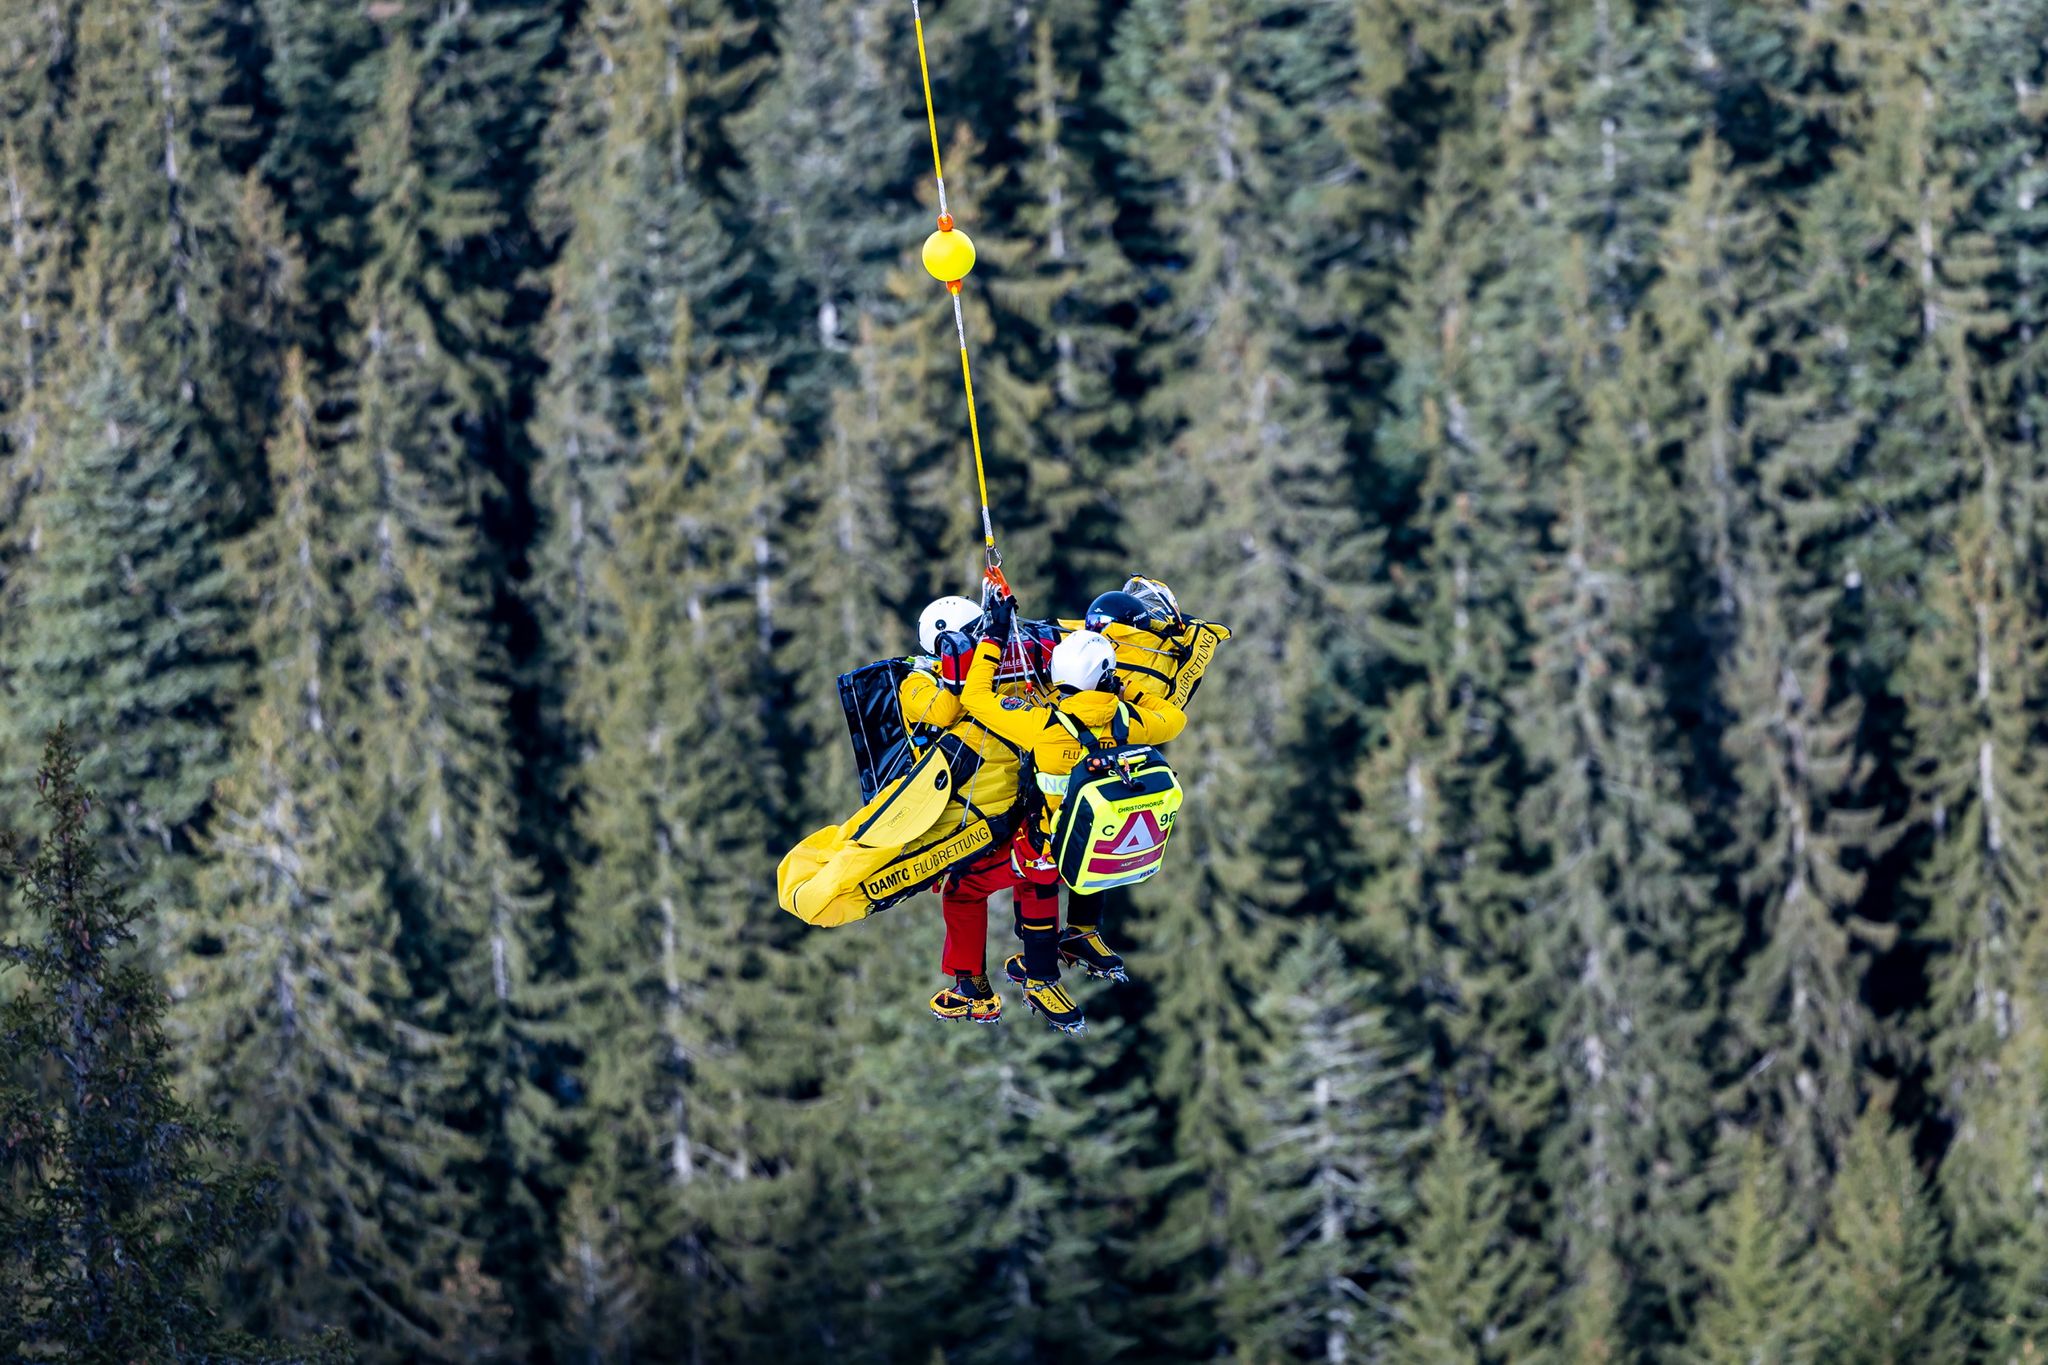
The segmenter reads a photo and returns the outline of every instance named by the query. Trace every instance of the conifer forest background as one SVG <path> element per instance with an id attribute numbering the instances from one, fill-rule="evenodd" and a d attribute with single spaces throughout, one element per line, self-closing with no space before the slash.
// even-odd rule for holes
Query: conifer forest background
<path id="1" fill-rule="evenodd" d="M 0 20 L 0 824 L 32 831 L 42 737 L 62 721 L 81 739 L 105 868 L 138 899 L 181 1095 L 234 1126 L 236 1160 L 270 1165 L 275 1199 L 213 1291 L 228 1324 L 288 1342 L 340 1327 L 365 1362 L 2041 1361 L 2048 1331 L 2048 0 L 935 0 L 926 11 L 952 209 L 982 252 L 964 295 L 998 528 L 1026 616 L 1071 615 L 1136 571 L 1235 629 L 1172 752 L 1189 797 L 1168 872 L 1110 909 L 1134 985 L 1077 984 L 1089 1029 L 933 1022 L 941 921 L 929 896 L 847 929 L 809 930 L 774 905 L 780 852 L 858 804 L 834 676 L 908 649 L 927 596 L 973 590 L 980 548 L 951 314 L 915 255 L 935 213 L 908 0 L 5 0 Z M 11 897 L 0 938 L 36 930 Z"/>

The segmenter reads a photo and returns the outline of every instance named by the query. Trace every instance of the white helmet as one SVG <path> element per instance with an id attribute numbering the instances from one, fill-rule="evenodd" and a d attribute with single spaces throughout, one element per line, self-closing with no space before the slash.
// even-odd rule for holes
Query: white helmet
<path id="1" fill-rule="evenodd" d="M 919 638 L 924 654 L 936 655 L 938 636 L 943 632 L 966 630 L 984 615 L 980 606 L 964 597 L 954 595 L 937 598 L 924 608 L 919 619 Z"/>
<path id="2" fill-rule="evenodd" d="M 1052 651 L 1050 662 L 1050 676 L 1056 685 L 1084 692 L 1095 690 L 1114 673 L 1117 663 L 1114 645 L 1103 635 L 1093 631 L 1079 630 L 1067 634 Z"/>

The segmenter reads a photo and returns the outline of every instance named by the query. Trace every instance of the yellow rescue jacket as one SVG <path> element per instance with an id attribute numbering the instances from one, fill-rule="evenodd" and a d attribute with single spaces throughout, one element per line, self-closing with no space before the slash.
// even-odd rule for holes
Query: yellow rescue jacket
<path id="1" fill-rule="evenodd" d="M 968 716 L 960 697 L 933 674 L 920 667 L 906 676 L 899 687 L 899 702 L 914 743 L 922 750 L 935 741 L 950 749 L 957 747 L 972 753 L 979 764 L 971 779 L 964 781 L 953 795 L 988 815 L 1008 810 L 1014 802 L 1019 787 L 1021 758 L 1018 748 L 993 736 L 984 725 Z"/>
<path id="2" fill-rule="evenodd" d="M 959 699 L 970 719 L 986 729 L 996 740 L 1008 743 L 1032 760 L 1045 799 L 1032 842 L 1042 845 L 1065 794 L 1064 780 L 1086 755 L 1083 746 L 1055 717 L 1055 710 L 1063 712 L 1107 743 L 1111 722 L 1121 706 L 1128 712 L 1128 744 L 1162 745 L 1178 737 L 1186 725 L 1185 713 L 1164 697 L 1127 691 L 1123 698 L 1107 692 L 1078 693 L 1062 698 L 1056 707 L 999 695 L 993 686 L 1002 651 L 993 642 L 979 645 Z"/>
<path id="3" fill-rule="evenodd" d="M 904 719 L 912 734 L 920 739 L 958 724 L 965 717 L 965 711 L 957 695 L 930 671 L 921 666 L 906 675 L 899 686 L 898 697 Z"/>

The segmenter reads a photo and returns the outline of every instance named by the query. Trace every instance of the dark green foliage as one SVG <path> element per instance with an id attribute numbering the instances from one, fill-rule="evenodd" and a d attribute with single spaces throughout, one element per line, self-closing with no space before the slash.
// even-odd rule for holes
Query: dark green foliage
<path id="1" fill-rule="evenodd" d="M 261 1219 L 272 1179 L 265 1170 L 230 1160 L 231 1132 L 176 1098 L 166 995 L 138 960 L 137 931 L 152 907 L 133 900 L 103 872 L 90 817 L 95 798 L 80 784 L 80 756 L 61 727 L 51 736 L 35 781 L 42 827 L 34 841 L 9 839 L 7 873 L 21 900 L 16 935 L 0 944 L 0 965 L 20 973 L 19 991 L 0 1007 L 0 1191 L 0 1352 L 12 1359 L 57 1358 L 85 1362 L 314 1360 L 343 1358 L 336 1343 L 290 1352 L 223 1330 L 205 1287 Z"/>
<path id="2" fill-rule="evenodd" d="M 1232 1338 L 1276 1359 L 1289 1354 L 1335 1360 L 1370 1358 L 1386 1338 L 1388 1322 L 1372 1305 L 1393 1292 L 1399 1275 L 1394 1233 L 1413 1213 L 1413 1198 L 1403 1174 L 1415 1130 L 1408 1067 L 1384 1012 L 1371 998 L 1372 980 L 1351 970 L 1334 935 L 1324 925 L 1311 925 L 1276 961 L 1273 977 L 1257 1008 L 1269 1042 L 1251 1081 L 1257 1112 L 1246 1175 L 1269 1195 L 1266 1223 L 1231 1268 L 1224 1308 Z"/>
<path id="3" fill-rule="evenodd" d="M 639 425 L 651 383 L 665 361 L 675 309 L 684 301 L 708 328 L 733 323 L 734 252 L 718 219 L 705 171 L 719 112 L 753 69 L 722 70 L 752 27 L 710 6 L 704 16 L 644 0 L 616 1 L 592 10 L 574 38 L 547 141 L 551 172 L 538 191 L 550 225 L 562 235 L 540 347 L 550 371 L 538 405 L 535 440 L 544 457 L 535 474 L 536 496 L 548 520 L 534 582 L 546 623 L 571 675 L 585 674 L 615 651 L 622 626 L 604 613 L 603 576 L 619 537 L 626 476 L 645 433 Z"/>
<path id="4" fill-rule="evenodd" d="M 1144 1023 L 1159 1038 L 1153 1083 L 1175 1112 L 1173 1159 L 1162 1173 L 1162 1228 L 1143 1253 L 1173 1274 L 1189 1309 L 1164 1325 L 1169 1341 L 1192 1355 L 1215 1349 L 1211 1309 L 1234 1261 L 1267 1216 L 1237 1160 L 1254 1120 L 1248 1087 L 1258 1037 L 1249 999 L 1271 962 L 1270 917 L 1314 893 L 1329 874 L 1315 842 L 1336 813 L 1331 805 L 1289 799 L 1337 769 L 1287 762 L 1303 749 L 1330 763 L 1315 738 L 1343 717 L 1347 699 L 1337 680 L 1355 676 L 1373 649 L 1375 543 L 1343 496 L 1339 425 L 1316 375 L 1319 295 L 1312 275 L 1325 216 L 1314 187 L 1341 162 L 1341 148 L 1308 114 L 1343 77 L 1344 12 L 1332 5 L 1221 6 L 1202 0 L 1144 0 L 1122 15 L 1108 94 L 1143 133 L 1128 143 L 1129 196 L 1151 213 L 1143 248 L 1165 266 L 1140 315 L 1149 441 L 1118 482 L 1126 514 L 1143 527 L 1145 565 L 1167 560 L 1183 601 L 1247 631 L 1250 642 L 1220 655 L 1177 760 L 1235 792 L 1236 818 L 1183 822 L 1178 866 L 1147 896 L 1137 933 L 1147 945 L 1228 944 L 1228 951 L 1174 952 L 1161 959 L 1158 1005 Z M 1261 211 L 1270 195 L 1289 204 L 1280 217 Z"/>
<path id="5" fill-rule="evenodd" d="M 1436 1364 L 1519 1360 L 1542 1325 L 1537 1305 L 1542 1293 L 1533 1249 L 1508 1222 L 1508 1189 L 1499 1169 L 1481 1149 L 1455 1107 L 1439 1121 L 1429 1161 L 1415 1188 L 1416 1214 L 1412 1221 L 1405 1271 L 1406 1284 L 1393 1330 L 1393 1352 L 1399 1359 Z"/>
<path id="6" fill-rule="evenodd" d="M 214 907 L 176 979 L 189 1000 L 187 1072 L 205 1099 L 236 1122 L 247 1148 L 279 1171 L 278 1205 L 229 1281 L 232 1299 L 255 1327 L 296 1336 L 321 1323 L 347 1324 L 368 1339 L 424 1333 L 433 1313 L 412 1294 L 410 1264 L 427 1243 L 449 1162 L 473 1150 L 435 1106 L 455 1085 L 457 1068 L 402 968 L 399 905 L 357 889 L 378 870 L 375 815 L 350 767 L 362 720 L 345 687 L 355 649 L 336 550 L 345 465 L 328 458 L 301 362 L 288 365 L 282 424 L 270 447 L 273 516 L 236 549 L 233 567 L 252 604 L 249 644 L 265 661 L 229 776 L 221 785 L 203 889 Z"/>
<path id="7" fill-rule="evenodd" d="M 16 570 L 34 538 L 26 516 L 32 494 L 42 486 L 50 455 L 50 425 L 56 414 L 52 357 L 57 341 L 57 314 L 62 255 L 53 189 L 41 157 L 17 136 L 0 143 L 0 171 L 7 207 L 8 267 L 0 279 L 0 307 L 19 324 L 12 345 L 0 351 L 0 407 L 8 416 L 0 435 L 0 539 L 0 599 L 13 609 L 20 603 Z"/>
<path id="8" fill-rule="evenodd" d="M 345 761 L 363 824 L 345 893 L 396 906 L 398 961 L 436 1028 L 460 1044 L 418 1093 L 430 1116 L 456 1130 L 479 1130 L 475 1153 L 452 1148 L 441 1198 L 455 1200 L 459 1186 L 482 1184 L 504 1216 L 478 1225 L 443 1204 L 425 1247 L 442 1351 L 459 1357 L 477 1350 L 472 1314 L 491 1312 L 497 1291 L 488 1277 L 534 1274 L 552 1236 L 542 1217 L 540 1173 L 550 1154 L 549 1103 L 537 1071 L 549 1013 L 536 994 L 535 969 L 545 901 L 534 871 L 515 849 L 511 758 L 505 742 L 503 660 L 491 627 L 488 553 L 477 522 L 487 487 L 470 447 L 498 379 L 495 349 L 504 301 L 494 293 L 452 293 L 455 281 L 421 264 L 453 240 L 500 224 L 486 194 L 439 156 L 437 114 L 468 78 L 460 61 L 437 64 L 400 42 L 387 59 L 385 88 L 363 146 L 359 192 L 373 200 L 371 254 L 356 303 L 349 416 L 337 451 L 341 595 L 353 627 L 346 697 L 352 750 Z M 511 1320 L 532 1300 L 515 1292 Z M 434 31 L 458 51 L 467 39 Z"/>
<path id="9" fill-rule="evenodd" d="M 1662 1293 L 1683 1298 L 1684 1192 L 1697 1166 L 1694 1147 L 1710 1104 L 1702 1044 L 1718 1003 L 1709 989 L 1733 940 L 1687 865 L 1692 822 L 1658 753 L 1670 742 L 1658 680 L 1644 656 L 1644 588 L 1659 581 L 1629 549 L 1629 506 L 1594 493 L 1592 481 L 1573 477 L 1564 500 L 1560 553 L 1532 587 L 1531 616 L 1543 627 L 1529 687 L 1520 700 L 1525 750 L 1544 773 L 1523 802 L 1524 839 L 1546 862 L 1530 885 L 1531 990 L 1548 1045 L 1536 1067 L 1550 1103 L 1542 1169 L 1559 1207 L 1563 1257 L 1572 1274 L 1600 1281 L 1617 1317 Z M 1597 412 L 1586 445 L 1595 459 L 1622 456 L 1622 423 Z M 1647 502 L 1659 490 L 1634 485 Z"/>
<path id="10" fill-rule="evenodd" d="M 2043 1210 L 2043 1194 L 2032 1186 L 2030 1172 L 2040 1169 L 2042 1158 L 2043 1035 L 2038 1009 L 2029 1009 L 1996 1057 L 1997 1086 L 1958 1129 L 1956 1145 L 1942 1167 L 1941 1177 L 1956 1258 L 1973 1272 L 1961 1285 L 1978 1345 L 1998 1360 L 2026 1360 L 2048 1344 L 2048 1211 Z M 2039 961 L 2039 923 L 2024 956 L 2027 962 Z"/>
<path id="11" fill-rule="evenodd" d="M 260 169 L 284 202 L 287 225 L 307 250 L 310 266 L 307 294 L 324 327 L 319 340 L 332 342 L 325 329 L 341 322 L 350 292 L 348 270 L 360 248 L 362 204 L 355 196 L 349 161 L 375 88 L 366 78 L 365 60 L 374 49 L 377 31 L 364 6 L 341 0 L 265 0 L 259 8 L 268 38 L 266 82 L 278 106 L 270 117 Z"/>
<path id="12" fill-rule="evenodd" d="M 1234 629 L 1170 754 L 1189 796 L 1164 875 L 1105 906 L 1131 985 L 1074 981 L 1090 1032 L 1053 1036 L 1013 999 L 1000 1029 L 928 1021 L 940 921 L 927 896 L 860 927 L 810 932 L 774 908 L 778 854 L 855 802 L 836 676 L 907 651 L 925 599 L 973 588 L 983 561 L 952 307 L 915 258 L 937 212 L 909 8 L 899 0 L 21 0 L 0 16 L 0 771 L 24 772 L 49 725 L 71 725 L 109 871 L 162 904 L 137 930 L 173 972 L 168 1033 L 185 1087 L 279 1178 L 216 1303 L 232 1327 L 294 1339 L 337 1325 L 373 1360 L 890 1362 L 2039 1359 L 2048 1340 L 2048 918 L 2042 914 L 2048 223 L 2048 5 L 2039 0 L 932 0 L 924 12 L 950 207 L 980 251 L 962 292 L 996 532 L 1027 615 L 1067 617 L 1135 571 Z"/>
<path id="13" fill-rule="evenodd" d="M 889 265 L 907 259 L 929 224 L 910 194 L 923 169 L 922 130 L 915 116 L 914 50 L 907 7 L 887 11 L 845 0 L 798 0 L 778 15 L 776 69 L 730 128 L 748 166 L 742 199 L 762 253 L 758 268 L 778 304 L 779 344 L 790 349 L 795 368 L 845 380 L 844 353 L 860 341 L 861 320 L 882 301 Z M 941 328 L 935 302 L 923 318 Z"/>
<path id="14" fill-rule="evenodd" d="M 82 372 L 71 386 L 56 442 L 57 474 L 34 508 L 40 544 L 19 591 L 24 630 L 11 660 L 18 696 L 1 721 L 9 743 L 8 771 L 18 771 L 39 732 L 67 723 L 76 735 L 85 779 L 102 795 L 96 815 L 114 835 L 107 854 L 116 871 L 152 892 L 175 893 L 190 875 L 188 856 L 214 780 L 225 771 L 227 710 L 244 674 L 234 654 L 232 601 L 207 511 L 214 495 L 203 464 L 187 458 L 182 436 L 191 426 L 178 409 L 150 398 L 139 376 L 139 360 L 103 340 L 81 357 Z M 166 901 L 174 915 L 183 910 L 182 898 Z"/>
<path id="15" fill-rule="evenodd" d="M 1511 984 L 1523 973 L 1522 859 L 1511 805 L 1521 759 L 1508 720 L 1509 697 L 1526 668 L 1526 627 L 1519 590 L 1530 570 L 1516 527 L 1525 515 L 1528 485 L 1512 466 L 1500 434 L 1474 425 L 1479 378 L 1468 300 L 1481 259 L 1457 226 L 1477 205 L 1481 189 L 1466 167 L 1447 164 L 1424 203 L 1412 256 L 1416 273 L 1394 327 L 1399 370 L 1378 442 L 1382 462 L 1415 481 L 1418 502 L 1411 521 L 1422 538 L 1415 575 L 1402 574 L 1400 648 L 1422 677 L 1382 708 L 1380 744 L 1364 767 L 1358 838 L 1366 870 L 1354 899 L 1395 970 L 1406 1015 L 1426 1031 L 1432 1062 L 1473 1103 L 1513 1129 L 1526 1125 L 1526 1075 L 1518 1067 L 1525 1042 Z"/>
<path id="16" fill-rule="evenodd" d="M 73 101 L 67 122 L 77 131 L 67 171 L 92 179 L 91 220 L 109 299 L 80 298 L 84 305 L 122 312 L 124 342 L 137 363 L 137 388 L 170 421 L 179 457 L 205 486 L 204 511 L 219 528 L 243 522 L 252 496 L 268 403 L 263 362 L 234 307 L 240 186 L 232 168 L 251 132 L 250 111 L 234 91 L 226 45 L 234 7 L 211 0 L 88 0 L 77 7 Z"/>
<path id="17" fill-rule="evenodd" d="M 1812 1354 L 1820 1305 L 1815 1301 L 1816 1275 L 1799 1222 L 1788 1210 L 1785 1176 L 1761 1139 L 1753 1135 L 1739 1142 L 1739 1151 L 1724 1152 L 1725 1186 L 1709 1213 L 1707 1233 L 1698 1265 L 1703 1292 L 1687 1358 L 1716 1365 L 1767 1359 L 1798 1360 Z"/>
<path id="18" fill-rule="evenodd" d="M 1952 1318 L 1952 1296 L 1942 1264 L 1942 1233 L 1912 1156 L 1908 1136 L 1892 1125 L 1888 1095 L 1874 1096 L 1849 1140 L 1831 1197 L 1825 1240 L 1816 1253 L 1821 1359 L 1880 1363 L 1956 1358 L 1960 1352 Z"/>
<path id="19" fill-rule="evenodd" d="M 774 1103 L 766 1078 L 785 1025 L 775 1017 L 769 930 L 776 789 L 756 768 L 766 717 L 741 680 L 768 665 L 765 535 L 780 519 L 770 498 L 783 454 L 776 419 L 763 405 L 760 374 L 695 341 L 684 309 L 641 421 L 650 435 L 624 486 L 631 506 L 600 586 L 606 611 L 624 624 L 624 648 L 591 678 L 597 744 L 582 775 L 590 793 L 580 831 L 594 853 L 578 889 L 587 912 L 578 924 L 576 998 L 569 1029 L 583 1057 L 588 1168 L 573 1206 L 566 1261 L 609 1331 L 651 1353 L 677 1342 L 712 1359 L 731 1349 L 749 1302 L 632 1292 L 633 1279 L 596 1276 L 603 1227 L 641 1275 L 750 1283 L 775 1240 L 753 1224 L 748 1204 L 764 1196 L 773 1141 L 758 1130 Z"/>

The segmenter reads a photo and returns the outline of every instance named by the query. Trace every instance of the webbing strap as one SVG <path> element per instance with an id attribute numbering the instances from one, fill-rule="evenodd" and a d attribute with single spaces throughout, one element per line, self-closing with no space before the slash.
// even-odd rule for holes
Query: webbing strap
<path id="1" fill-rule="evenodd" d="M 1056 706 L 1053 710 L 1053 719 L 1093 756 L 1101 756 L 1127 744 L 1129 737 L 1129 722 L 1126 704 L 1120 699 L 1110 721 L 1110 731 L 1114 745 L 1104 742 L 1092 729 Z"/>

